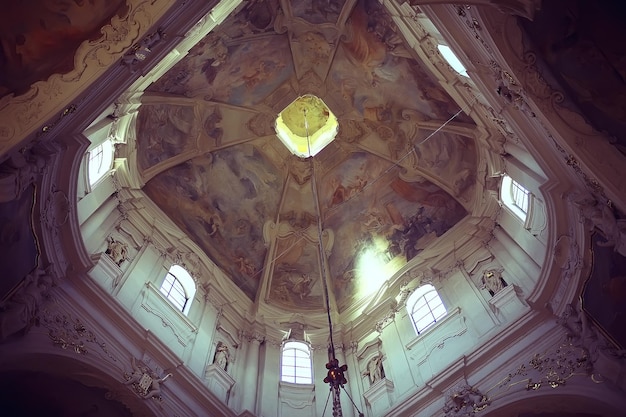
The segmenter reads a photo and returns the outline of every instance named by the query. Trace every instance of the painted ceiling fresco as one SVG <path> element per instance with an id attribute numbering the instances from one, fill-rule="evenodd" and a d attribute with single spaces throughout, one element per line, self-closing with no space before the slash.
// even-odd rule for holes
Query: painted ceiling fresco
<path id="1" fill-rule="evenodd" d="M 147 89 L 137 121 L 138 164 L 146 182 L 145 191 L 248 296 L 284 309 L 324 310 L 319 239 L 323 242 L 332 301 L 342 311 L 352 303 L 366 283 L 358 271 L 358 258 L 366 251 L 394 273 L 466 216 L 472 200 L 477 161 L 475 141 L 448 128 L 432 133 L 457 112 L 459 108 L 408 49 L 388 15 L 375 0 L 330 2 L 332 7 L 319 8 L 314 0 L 280 5 L 273 1 L 245 2 L 236 13 L 189 51 L 188 55 Z M 276 136 L 273 126 L 277 114 L 304 93 L 319 96 L 338 118 L 339 136 L 316 156 L 305 160 L 291 155 Z M 473 127 L 471 119 L 461 114 L 449 126 Z M 322 233 L 317 229 L 320 212 Z M 391 277 L 380 275 L 379 282 Z"/>
<path id="2" fill-rule="evenodd" d="M 54 73 L 65 73 L 74 69 L 74 55 L 78 47 L 84 40 L 101 37 L 100 28 L 116 14 L 123 15 L 126 8 L 125 0 L 56 1 L 32 0 L 25 2 L 7 2 L 0 15 L 0 97 L 13 93 L 17 95 L 24 93 L 32 83 L 46 79 Z"/>
<path id="3" fill-rule="evenodd" d="M 519 19 L 533 43 L 533 50 L 538 52 L 553 75 L 565 89 L 568 97 L 572 97 L 577 110 L 598 129 L 609 133 L 613 139 L 613 144 L 622 154 L 626 155 L 626 38 L 624 34 L 624 21 L 626 17 L 626 3 L 609 0 L 599 0 L 592 2 L 581 0 L 556 0 L 544 3 L 533 21 Z"/>

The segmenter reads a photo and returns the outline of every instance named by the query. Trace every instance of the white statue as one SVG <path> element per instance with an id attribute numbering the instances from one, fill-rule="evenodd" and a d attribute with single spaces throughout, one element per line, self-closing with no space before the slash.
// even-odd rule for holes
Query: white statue
<path id="1" fill-rule="evenodd" d="M 105 252 L 119 267 L 126 259 L 127 261 L 128 248 L 127 244 L 116 240 L 109 236 L 108 242 L 108 246 Z"/>
<path id="2" fill-rule="evenodd" d="M 226 371 L 229 363 L 229 350 L 227 346 L 221 342 L 218 343 L 214 357 L 213 363 L 218 365 L 222 369 Z"/>
<path id="3" fill-rule="evenodd" d="M 365 372 L 363 372 L 362 376 L 369 376 L 369 380 L 371 385 L 375 384 L 375 383 L 384 378 L 384 371 L 382 365 L 382 359 L 383 359 L 382 355 L 378 355 L 370 360 L 367 364 L 367 368 Z"/>
<path id="4" fill-rule="evenodd" d="M 494 295 L 504 288 L 507 284 L 503 279 L 501 275 L 502 271 L 501 269 L 490 269 L 492 270 L 485 271 L 481 279 L 482 285 L 481 289 L 487 289 L 492 296 Z"/>

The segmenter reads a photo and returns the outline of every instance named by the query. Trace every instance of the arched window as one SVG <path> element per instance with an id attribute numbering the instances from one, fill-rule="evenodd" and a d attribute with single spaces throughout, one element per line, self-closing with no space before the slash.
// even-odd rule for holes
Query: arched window
<path id="1" fill-rule="evenodd" d="M 111 140 L 106 140 L 89 151 L 88 152 L 88 173 L 90 186 L 92 186 L 106 174 L 111 168 L 113 161 L 114 148 Z"/>
<path id="2" fill-rule="evenodd" d="M 407 301 L 407 310 L 413 324 L 415 330 L 418 335 L 422 333 L 428 328 L 441 319 L 448 313 L 439 295 L 436 290 L 432 285 L 426 284 L 415 290 L 410 296 Z"/>
<path id="3" fill-rule="evenodd" d="M 520 184 L 507 175 L 504 175 L 502 179 L 501 196 L 502 203 L 508 208 L 519 218 L 523 221 L 525 221 L 529 210 L 529 191 Z"/>
<path id="4" fill-rule="evenodd" d="M 161 293 L 179 310 L 185 315 L 188 313 L 196 288 L 192 277 L 185 269 L 178 265 L 172 265 L 160 288 Z"/>
<path id="5" fill-rule="evenodd" d="M 281 360 L 281 381 L 302 384 L 312 384 L 312 366 L 311 355 L 309 347 L 306 343 L 298 341 L 287 341 L 283 344 Z"/>

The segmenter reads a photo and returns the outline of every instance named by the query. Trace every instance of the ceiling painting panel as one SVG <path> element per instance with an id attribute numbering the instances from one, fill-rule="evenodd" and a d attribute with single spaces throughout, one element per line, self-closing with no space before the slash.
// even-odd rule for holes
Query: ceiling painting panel
<path id="1" fill-rule="evenodd" d="M 10 94 L 20 95 L 27 91 L 30 85 L 37 81 L 45 80 L 54 73 L 66 73 L 74 69 L 74 54 L 83 41 L 101 36 L 100 28 L 110 21 L 114 15 L 122 16 L 126 11 L 126 0 L 113 0 L 71 1 L 62 2 L 41 0 L 32 0 L 25 2 L 6 2 L 0 15 L 0 97 Z"/>
<path id="2" fill-rule="evenodd" d="M 196 138 L 199 133 L 193 107 L 167 104 L 161 104 L 149 105 L 143 104 L 137 118 L 137 161 L 140 169 L 145 170 L 177 155 L 195 145 Z"/>
<path id="3" fill-rule="evenodd" d="M 326 1 L 308 0 L 302 0 L 304 1 L 291 2 L 290 8 L 293 16 L 304 20 L 310 23 L 317 24 L 330 23 L 335 24 L 337 22 L 345 3 L 345 0 L 330 0 Z"/>
<path id="4" fill-rule="evenodd" d="M 329 172 L 324 178 L 321 189 L 324 217 L 324 228 L 331 228 L 335 234 L 335 244 L 329 262 L 337 302 L 341 310 L 347 307 L 358 292 L 357 288 L 369 285 L 359 262 L 364 255 L 375 259 L 383 271 L 386 265 L 393 264 L 396 270 L 417 255 L 430 243 L 442 235 L 467 214 L 464 208 L 451 196 L 438 186 L 424 179 L 411 182 L 401 179 L 395 169 L 383 175 L 390 165 L 388 161 L 360 151 Z M 375 278 L 381 283 L 391 276 L 381 276 Z"/>
<path id="5" fill-rule="evenodd" d="M 149 91 L 168 93 L 190 97 L 201 97 L 205 99 L 241 106 L 252 106 L 260 103 L 278 87 L 292 76 L 294 71 L 287 35 L 277 35 L 258 37 L 239 43 L 227 43 L 219 35 L 211 33 L 189 51 L 189 54 L 149 88 Z"/>
<path id="6" fill-rule="evenodd" d="M 229 39 L 236 40 L 253 37 L 274 31 L 274 26 L 277 19 L 279 8 L 278 0 L 258 0 L 252 1 L 242 2 L 239 9 L 228 17 L 218 28 L 219 32 Z"/>
<path id="7" fill-rule="evenodd" d="M 140 156 L 148 166 L 186 149 L 183 125 L 176 121 L 177 107 L 184 99 L 195 105 L 198 156 L 155 176 L 145 187 L 147 193 L 251 299 L 258 298 L 289 311 L 299 307 L 319 312 L 321 301 L 317 222 L 319 205 L 323 229 L 333 236 L 335 244 L 328 251 L 330 290 L 342 312 L 372 283 L 361 272 L 364 253 L 384 267 L 375 279 L 382 283 L 467 214 L 461 203 L 470 206 L 477 160 L 474 140 L 442 129 L 429 139 L 431 133 L 460 109 L 407 49 L 391 19 L 376 0 L 354 2 L 338 2 L 336 15 L 347 23 L 328 23 L 333 10 L 313 11 L 304 19 L 305 9 L 318 7 L 315 1 L 284 5 L 284 16 L 275 1 L 248 2 L 197 45 L 184 58 L 148 89 L 150 94 L 172 103 L 160 109 L 169 137 L 159 130 L 159 119 L 150 106 L 138 125 L 139 150 L 148 150 L 175 141 L 165 156 Z M 274 123 L 279 112 L 303 94 L 316 94 L 338 118 L 338 137 L 311 160 L 293 156 L 275 134 Z M 264 243 L 262 232 L 266 222 L 277 223 L 278 232 Z M 471 130 L 472 120 L 460 114 L 455 119 Z M 354 7 L 350 13 L 340 12 L 342 7 Z M 257 297 L 259 287 L 265 292 Z"/>
<path id="8" fill-rule="evenodd" d="M 284 226 L 287 232 L 277 238 L 275 259 L 273 266 L 269 296 L 271 302 L 288 309 L 319 310 L 323 308 L 322 286 L 320 268 L 316 225 L 312 227 L 307 234 L 303 231 Z"/>
<path id="9" fill-rule="evenodd" d="M 430 173 L 448 185 L 454 196 L 466 202 L 469 201 L 469 195 L 476 181 L 477 152 L 474 140 L 467 137 L 444 132 L 440 132 L 433 137 L 431 131 L 420 131 L 413 139 L 415 155 L 415 167 Z"/>
<path id="10" fill-rule="evenodd" d="M 250 298 L 255 298 L 266 255 L 262 232 L 264 221 L 274 221 L 278 206 L 282 181 L 280 173 L 253 145 L 246 144 L 208 154 L 172 168 L 156 176 L 143 188 L 148 196 L 165 211 L 167 215 L 223 269 Z"/>

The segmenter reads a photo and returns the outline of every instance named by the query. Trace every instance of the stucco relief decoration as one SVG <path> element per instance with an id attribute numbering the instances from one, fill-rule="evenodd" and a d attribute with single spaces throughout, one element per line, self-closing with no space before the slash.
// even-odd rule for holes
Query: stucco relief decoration
<path id="1" fill-rule="evenodd" d="M 88 329 L 80 319 L 74 318 L 68 313 L 51 308 L 43 311 L 40 324 L 48 330 L 48 336 L 53 344 L 63 349 L 68 349 L 73 351 L 78 354 L 93 354 L 100 355 L 108 361 L 116 362 L 117 360 L 109 351 L 106 343 L 101 341 L 93 331 Z"/>
<path id="2" fill-rule="evenodd" d="M 556 321 L 565 330 L 565 340 L 557 347 L 532 355 L 527 362 L 522 363 L 494 386 L 484 392 L 493 403 L 513 387 L 521 385 L 527 390 L 537 390 L 548 387 L 552 389 L 565 385 L 570 378 L 579 377 L 591 378 L 595 383 L 601 383 L 605 381 L 604 372 L 611 373 L 606 367 L 619 367 L 624 360 L 625 352 L 616 348 L 607 342 L 580 307 L 569 304 L 563 314 Z M 608 361 L 598 361 L 601 356 Z M 598 364 L 605 368 L 600 370 Z"/>
<path id="3" fill-rule="evenodd" d="M 45 203 L 41 213 L 41 217 L 42 223 L 46 225 L 54 233 L 58 233 L 59 229 L 67 222 L 72 204 L 67 197 L 66 193 L 62 190 L 58 190 L 53 186 L 51 191 Z"/>
<path id="4" fill-rule="evenodd" d="M 483 410 L 491 404 L 491 400 L 478 389 L 469 385 L 464 385 L 455 389 L 447 397 L 443 408 L 444 416 L 447 417 L 470 417 Z"/>
<path id="5" fill-rule="evenodd" d="M 619 217 L 615 208 L 612 206 L 610 201 L 603 202 L 591 194 L 583 193 L 573 193 L 569 195 L 569 199 L 578 210 L 583 222 L 587 221 L 591 225 L 591 230 L 598 229 L 602 234 L 606 241 L 599 243 L 599 246 L 613 247 L 615 252 L 617 252 L 623 256 L 626 256 L 626 219 Z"/>
<path id="6" fill-rule="evenodd" d="M 130 72 L 134 72 L 138 69 L 137 67 L 147 59 L 152 53 L 153 48 L 157 46 L 162 40 L 166 38 L 166 33 L 161 29 L 158 30 L 149 34 L 141 40 L 141 42 L 133 45 L 129 51 L 122 57 L 121 63 L 129 68 Z"/>
<path id="7" fill-rule="evenodd" d="M 496 78 L 497 86 L 496 93 L 503 98 L 504 102 L 516 109 L 523 112 L 529 116 L 534 117 L 536 116 L 530 107 L 528 103 L 523 89 L 508 72 L 500 68 L 498 64 L 493 61 L 491 64 L 496 73 Z"/>
<path id="8" fill-rule="evenodd" d="M 47 161 L 47 156 L 41 153 L 36 146 L 23 149 L 10 155 L 0 166 L 0 171 L 3 175 L 0 178 L 0 202 L 7 202 L 17 200 L 21 197 L 22 193 L 32 184 L 37 181 L 44 171 Z"/>
<path id="9" fill-rule="evenodd" d="M 131 361 L 132 372 L 124 374 L 125 381 L 124 382 L 125 385 L 130 385 L 135 393 L 146 399 L 153 398 L 160 401 L 162 400 L 161 394 L 162 390 L 161 386 L 168 378 L 172 377 L 172 373 L 168 373 L 163 376 L 159 377 L 156 372 L 152 370 L 149 366 L 142 361 L 138 361 L 132 356 Z"/>

